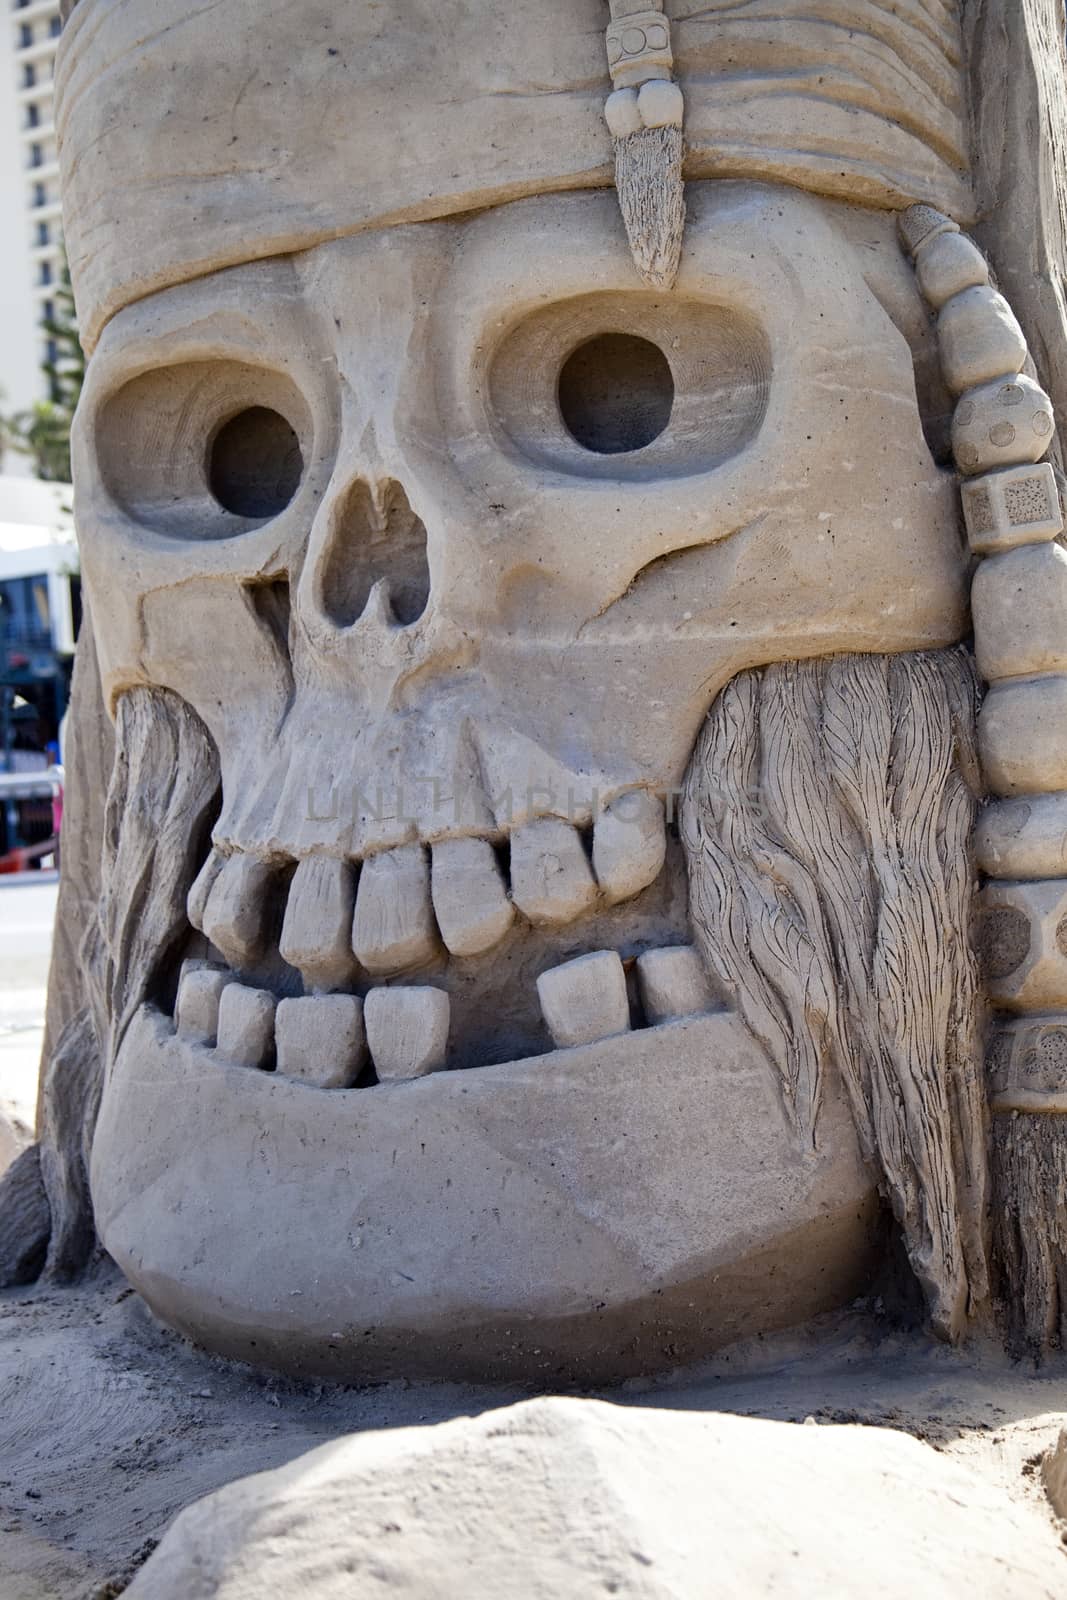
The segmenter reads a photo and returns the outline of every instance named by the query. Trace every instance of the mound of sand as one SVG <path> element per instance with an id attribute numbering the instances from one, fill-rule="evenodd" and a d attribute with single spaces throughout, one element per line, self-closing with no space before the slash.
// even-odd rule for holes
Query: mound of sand
<path id="1" fill-rule="evenodd" d="M 279 1468 L 233 1483 L 184 1510 L 128 1591 L 130 1600 L 254 1600 L 268 1594 L 313 1594 L 319 1600 L 384 1593 L 424 1600 L 492 1596 L 496 1600 L 599 1600 L 610 1594 L 653 1600 L 748 1600 L 755 1595 L 837 1597 L 1020 1600 L 1063 1595 L 1067 1566 L 1046 1521 L 1027 1506 L 1014 1506 L 970 1470 L 904 1433 L 860 1426 L 805 1426 L 726 1415 L 628 1409 L 590 1400 L 551 1397 L 432 1427 L 406 1428 L 338 1439 Z"/>

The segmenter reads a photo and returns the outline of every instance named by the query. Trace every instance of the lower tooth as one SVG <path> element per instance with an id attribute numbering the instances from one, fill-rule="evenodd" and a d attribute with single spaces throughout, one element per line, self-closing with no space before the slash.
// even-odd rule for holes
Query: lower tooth
<path id="1" fill-rule="evenodd" d="M 630 1018 L 625 973 L 618 952 L 604 951 L 582 956 L 541 974 L 536 981 L 544 1017 L 556 1048 L 565 1048 L 592 1043 L 630 1031 Z"/>
<path id="2" fill-rule="evenodd" d="M 354 1085 L 364 1064 L 366 1053 L 362 1003 L 356 996 L 334 995 L 284 999 L 278 1003 L 275 1020 L 275 1042 L 278 1074 L 301 1079 L 323 1088 L 345 1088 Z"/>
<path id="3" fill-rule="evenodd" d="M 276 1003 L 274 996 L 268 992 L 231 982 L 222 993 L 218 1011 L 217 1049 L 220 1054 L 235 1064 L 251 1068 L 262 1068 L 269 1065 L 273 1051 Z"/>
<path id="4" fill-rule="evenodd" d="M 698 951 L 691 945 L 651 950 L 639 956 L 636 963 L 640 996 L 647 1021 L 653 1025 L 707 1012 L 715 1007 L 716 1001 L 703 961 Z"/>
<path id="5" fill-rule="evenodd" d="M 220 1003 L 223 992 L 232 979 L 232 974 L 200 963 L 183 963 L 175 1010 L 175 1023 L 178 1034 L 192 1042 L 213 1045 L 217 1037 Z"/>
<path id="6" fill-rule="evenodd" d="M 428 986 L 379 987 L 368 994 L 365 1007 L 368 1045 L 379 1080 L 391 1081 L 417 1078 L 441 1069 L 446 1061 L 450 1021 L 450 999 L 444 991 Z"/>

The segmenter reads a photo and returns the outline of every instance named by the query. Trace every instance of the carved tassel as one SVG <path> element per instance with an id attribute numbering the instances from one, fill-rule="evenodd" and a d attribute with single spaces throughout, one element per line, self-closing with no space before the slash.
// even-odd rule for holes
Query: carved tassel
<path id="1" fill-rule="evenodd" d="M 680 87 L 672 80 L 673 64 L 669 22 L 663 11 L 663 0 L 610 0 L 612 19 L 607 32 L 608 61 L 614 87 L 605 107 L 606 120 L 614 141 L 617 193 L 634 260 L 645 281 L 654 288 L 670 289 L 677 275 L 685 222 L 684 188 L 682 174 L 684 101 Z"/>

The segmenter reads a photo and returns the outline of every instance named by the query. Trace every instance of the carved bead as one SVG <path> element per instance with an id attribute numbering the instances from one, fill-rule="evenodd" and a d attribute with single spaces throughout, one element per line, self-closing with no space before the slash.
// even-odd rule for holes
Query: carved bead
<path id="1" fill-rule="evenodd" d="M 1001 882 L 985 886 L 979 897 L 978 946 L 988 993 L 995 1004 L 1012 1011 L 1029 1012 L 1056 1010 L 1067 1004 L 1067 880 L 1037 882 Z"/>
<path id="2" fill-rule="evenodd" d="M 957 465 L 962 473 L 973 474 L 1005 466 L 1037 462 L 1049 448 L 1054 425 L 1052 402 L 1038 384 L 1020 372 L 1012 377 L 1000 378 L 964 394 L 957 404 L 952 425 L 952 445 Z"/>
<path id="3" fill-rule="evenodd" d="M 652 78 L 669 78 L 673 68 L 669 21 L 659 10 L 645 9 L 621 18 L 609 27 L 607 33 L 608 60 L 613 83 L 616 88 L 637 87 Z"/>
<path id="4" fill-rule="evenodd" d="M 916 248 L 916 273 L 921 293 L 934 310 L 939 310 L 950 299 L 968 288 L 988 284 L 988 269 L 985 259 L 975 244 L 962 233 L 945 230 L 928 235 Z"/>
<path id="5" fill-rule="evenodd" d="M 985 699 L 978 721 L 979 745 L 984 775 L 992 793 L 999 795 L 1045 793 L 1067 789 L 1067 676 L 1057 675 L 1020 679 L 994 685 Z"/>
<path id="6" fill-rule="evenodd" d="M 642 129 L 644 124 L 638 105 L 638 96 L 636 90 L 629 88 L 615 90 L 608 98 L 605 104 L 605 120 L 613 138 L 623 139 Z"/>
<path id="7" fill-rule="evenodd" d="M 958 225 L 950 218 L 929 205 L 918 203 L 907 208 L 898 216 L 898 226 L 903 243 L 910 255 L 915 256 L 922 244 L 943 233 L 959 233 Z"/>
<path id="8" fill-rule="evenodd" d="M 986 681 L 1067 670 L 1067 553 L 1056 542 L 1026 546 L 986 560 L 977 570 L 971 591 L 977 665 Z"/>
<path id="9" fill-rule="evenodd" d="M 638 105 L 642 123 L 646 128 L 669 127 L 682 127 L 684 119 L 684 98 L 681 90 L 676 83 L 660 80 L 650 80 L 641 87 L 638 97 Z"/>
<path id="10" fill-rule="evenodd" d="M 977 864 L 986 875 L 1000 879 L 1038 879 L 1067 877 L 1067 793 L 1060 792 L 1043 795 L 1034 795 L 992 802 L 985 807 L 978 821 L 975 834 Z"/>
<path id="11" fill-rule="evenodd" d="M 940 311 L 938 325 L 942 372 L 948 387 L 955 394 L 1000 377 L 1020 372 L 1027 358 L 1027 348 L 1022 331 L 1007 301 L 990 286 L 968 288 L 949 300 Z"/>
<path id="12" fill-rule="evenodd" d="M 994 554 L 1024 545 L 1054 540 L 1063 528 L 1063 518 L 1055 476 L 1049 463 L 1009 468 L 961 483 L 962 506 L 971 548 L 976 554 Z"/>

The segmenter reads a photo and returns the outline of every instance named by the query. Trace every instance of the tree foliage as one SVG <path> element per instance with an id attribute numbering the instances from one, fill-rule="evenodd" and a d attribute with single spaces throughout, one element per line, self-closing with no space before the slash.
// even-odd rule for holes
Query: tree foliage
<path id="1" fill-rule="evenodd" d="M 41 329 L 47 341 L 47 357 L 42 367 L 48 386 L 47 398 L 36 401 L 29 410 L 0 419 L 0 460 L 3 446 L 33 459 L 35 476 L 46 481 L 71 482 L 70 430 L 85 376 L 85 359 L 78 332 L 74 299 L 68 267 L 65 258 L 52 300 L 52 315 L 42 319 Z"/>

